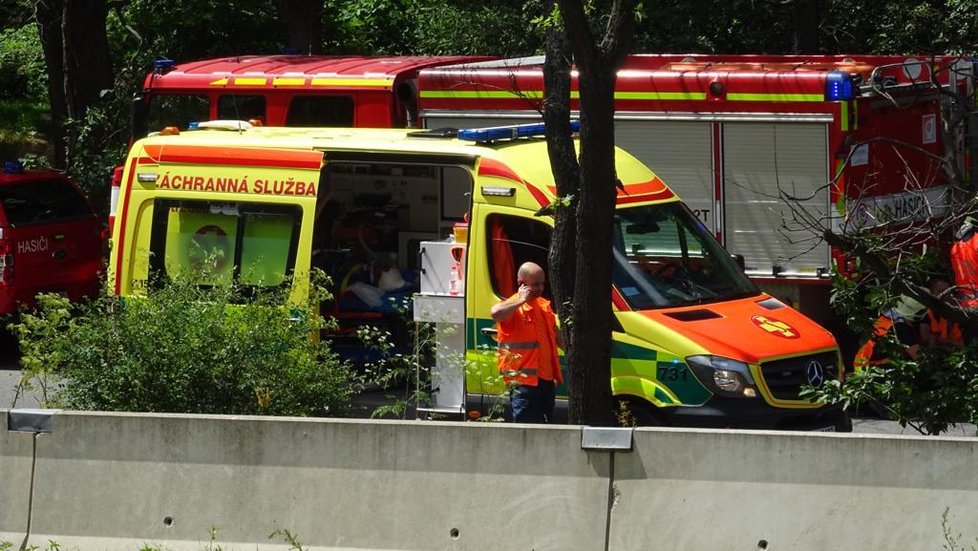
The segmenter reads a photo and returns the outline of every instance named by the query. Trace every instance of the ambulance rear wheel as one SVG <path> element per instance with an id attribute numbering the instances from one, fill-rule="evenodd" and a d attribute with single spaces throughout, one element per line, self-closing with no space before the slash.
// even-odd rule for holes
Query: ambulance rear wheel
<path id="1" fill-rule="evenodd" d="M 624 397 L 616 399 L 617 411 L 616 409 L 616 416 L 620 424 L 627 426 L 666 426 L 668 424 L 654 406 L 641 399 L 633 397 Z"/>

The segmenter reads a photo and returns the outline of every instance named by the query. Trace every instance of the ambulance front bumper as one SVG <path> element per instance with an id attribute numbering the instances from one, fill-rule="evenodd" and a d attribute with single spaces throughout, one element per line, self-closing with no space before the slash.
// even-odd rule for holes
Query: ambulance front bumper
<path id="1" fill-rule="evenodd" d="M 774 408 L 760 400 L 752 400 L 714 396 L 703 405 L 695 407 L 681 406 L 659 410 L 671 426 L 703 428 L 733 428 L 779 430 L 819 430 L 847 432 L 851 431 L 851 421 L 847 413 L 839 406 L 825 406 L 813 409 L 788 409 Z"/>

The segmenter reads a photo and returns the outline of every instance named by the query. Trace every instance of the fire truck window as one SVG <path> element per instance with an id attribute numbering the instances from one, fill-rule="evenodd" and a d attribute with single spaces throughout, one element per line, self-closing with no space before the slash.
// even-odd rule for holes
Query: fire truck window
<path id="1" fill-rule="evenodd" d="M 542 295 L 548 299 L 552 298 L 549 282 L 550 277 L 547 260 L 552 230 L 549 225 L 522 217 L 503 215 L 491 215 L 487 218 L 488 262 L 490 269 L 490 279 L 494 292 L 503 299 L 516 293 L 517 270 L 522 263 L 530 261 L 542 266 L 547 272 L 547 284 Z"/>
<path id="2" fill-rule="evenodd" d="M 304 127 L 319 127 L 323 126 L 340 127 L 352 127 L 354 123 L 354 103 L 351 97 L 344 96 L 297 96 L 291 100 L 285 126 Z"/>
<path id="3" fill-rule="evenodd" d="M 273 287 L 283 284 L 292 273 L 295 261 L 301 214 L 299 207 L 198 201 L 159 200 L 154 207 L 153 229 L 150 246 L 151 278 L 155 284 L 178 276 L 189 277 L 202 286 L 227 285 L 233 282 L 252 288 Z"/>
<path id="4" fill-rule="evenodd" d="M 250 95 L 223 95 L 218 98 L 217 118 L 221 120 L 241 120 L 246 121 L 252 119 L 259 119 L 264 123 L 266 120 L 266 100 L 264 96 Z"/>
<path id="5" fill-rule="evenodd" d="M 183 95 L 156 95 L 150 99 L 149 104 L 146 129 L 150 132 L 157 132 L 168 126 L 175 126 L 185 130 L 190 122 L 197 122 L 210 120 L 209 99 L 205 96 Z"/>

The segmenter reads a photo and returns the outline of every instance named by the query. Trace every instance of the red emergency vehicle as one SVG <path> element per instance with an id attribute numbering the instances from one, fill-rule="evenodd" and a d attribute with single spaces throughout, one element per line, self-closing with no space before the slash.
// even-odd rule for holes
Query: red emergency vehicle
<path id="1" fill-rule="evenodd" d="M 104 235 L 104 230 L 94 211 L 78 188 L 65 175 L 55 172 L 25 171 L 17 161 L 5 162 L 0 177 L 0 315 L 10 314 L 23 307 L 33 307 L 36 294 L 43 292 L 61 292 L 73 300 L 96 295 L 100 284 Z"/>
<path id="2" fill-rule="evenodd" d="M 257 120 L 266 126 L 333 127 L 413 127 L 417 125 L 417 76 L 420 69 L 441 65 L 493 59 L 487 56 L 396 56 L 382 57 L 358 56 L 249 55 L 203 60 L 177 64 L 170 60 L 158 60 L 133 99 L 131 139 L 135 140 L 168 127 L 186 129 L 192 122 L 218 120 Z M 110 209 L 110 226 L 115 214 L 123 167 L 117 167 L 113 176 Z"/>
<path id="3" fill-rule="evenodd" d="M 860 56 L 631 55 L 619 72 L 615 94 L 616 143 L 642 160 L 681 195 L 703 224 L 710 228 L 731 253 L 744 255 L 746 271 L 764 290 L 789 301 L 822 324 L 831 324 L 828 296 L 830 273 L 845 266 L 841 256 L 807 230 L 813 221 L 824 226 L 873 225 L 885 220 L 909 221 L 925 214 L 939 214 L 947 204 L 947 185 L 938 159 L 944 154 L 940 89 L 970 94 L 974 75 L 974 61 L 955 57 Z M 424 69 L 419 76 L 420 114 L 427 128 L 504 125 L 540 119 L 543 93 L 542 56 Z M 572 110 L 579 107 L 576 71 L 572 75 Z"/>

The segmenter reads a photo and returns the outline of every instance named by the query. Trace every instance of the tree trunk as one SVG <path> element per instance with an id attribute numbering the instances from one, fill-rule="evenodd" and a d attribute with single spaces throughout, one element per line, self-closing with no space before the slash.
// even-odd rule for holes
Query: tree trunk
<path id="1" fill-rule="evenodd" d="M 70 0 L 64 3 L 63 22 L 64 79 L 67 115 L 73 119 L 80 120 L 89 108 L 100 100 L 103 91 L 111 88 L 113 84 L 113 77 L 110 52 L 106 31 L 106 23 L 108 8 L 105 0 Z"/>
<path id="2" fill-rule="evenodd" d="M 818 53 L 820 14 L 819 0 L 793 0 L 794 22 L 794 30 L 793 45 L 795 54 L 814 54 Z"/>
<path id="3" fill-rule="evenodd" d="M 573 424 L 608 426 L 614 424 L 610 379 L 612 312 L 611 296 L 612 274 L 612 225 L 617 194 L 614 147 L 614 91 L 617 73 L 634 32 L 636 0 L 614 0 L 604 35 L 598 45 L 591 32 L 591 26 L 580 0 L 558 0 L 565 31 L 573 52 L 578 71 L 581 119 L 580 146 L 580 196 L 575 209 L 577 242 L 575 258 L 574 301 L 574 317 L 570 320 L 571 344 L 566 353 L 569 376 L 569 421 Z"/>
<path id="4" fill-rule="evenodd" d="M 279 12 L 287 27 L 289 38 L 289 47 L 299 53 L 308 55 L 322 53 L 322 26 L 323 2 L 311 0 L 278 0 Z"/>
<path id="5" fill-rule="evenodd" d="M 50 137 L 53 149 L 53 168 L 64 169 L 66 165 L 66 142 L 64 136 L 64 119 L 67 112 L 64 83 L 65 76 L 61 25 L 63 13 L 63 0 L 36 0 L 35 5 L 35 16 L 47 70 L 48 78 L 47 88 L 50 107 L 52 133 Z"/>
<path id="6" fill-rule="evenodd" d="M 572 423 L 600 426 L 610 425 L 614 423 L 610 382 L 612 310 L 611 296 L 612 276 L 612 228 L 617 192 L 615 180 L 614 150 L 613 95 L 617 67 L 597 66 L 588 75 L 582 67 L 579 76 L 581 98 L 581 151 L 580 156 L 581 196 L 577 206 L 577 248 L 574 291 L 576 316 L 572 328 L 573 349 L 569 363 L 571 402 L 569 416 Z"/>
<path id="7" fill-rule="evenodd" d="M 548 258 L 551 289 L 559 318 L 565 320 L 573 320 L 573 298 L 575 274 L 576 203 L 579 192 L 579 169 L 570 126 L 570 72 L 572 63 L 570 45 L 561 28 L 554 26 L 547 31 L 544 71 L 544 86 L 545 92 L 543 118 L 547 126 L 546 136 L 551 168 L 555 179 L 557 202 L 554 212 L 555 224 Z M 572 340 L 571 323 L 561 323 L 561 334 L 565 352 L 573 347 Z"/>

